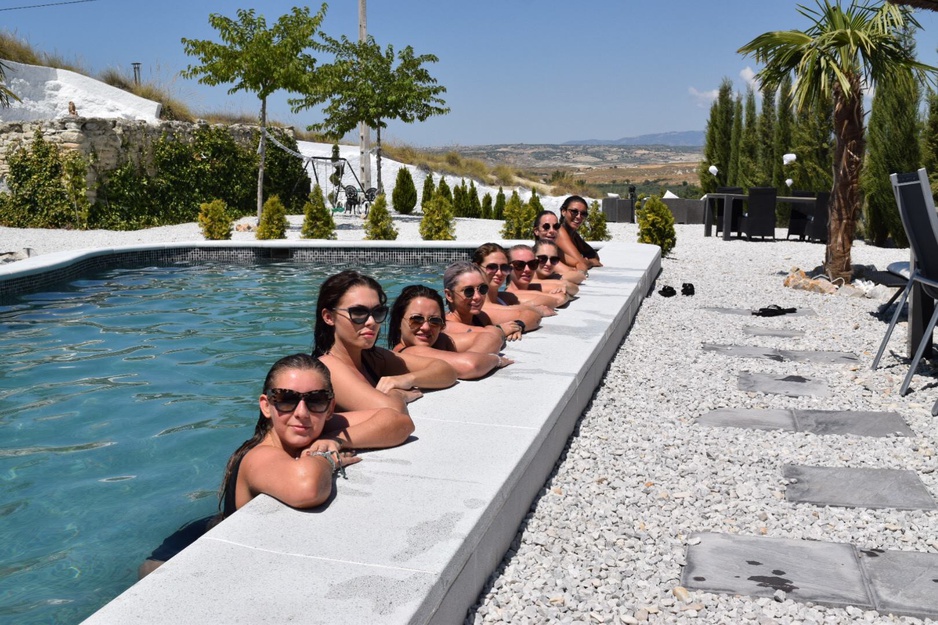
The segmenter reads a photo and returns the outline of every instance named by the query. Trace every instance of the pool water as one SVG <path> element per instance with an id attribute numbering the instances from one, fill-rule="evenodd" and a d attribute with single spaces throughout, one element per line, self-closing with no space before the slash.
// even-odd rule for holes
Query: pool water
<path id="1" fill-rule="evenodd" d="M 318 285 L 337 269 L 292 263 L 273 263 L 253 266 L 216 264 L 112 270 L 69 283 L 59 291 L 25 295 L 16 304 L 0 307 L 0 510 L 0 623 L 78 623 L 137 580 L 137 567 L 163 539 L 187 522 L 217 511 L 217 491 L 229 453 L 253 434 L 261 383 L 271 364 L 285 354 L 310 351 Z M 404 285 L 418 282 L 440 289 L 443 266 L 395 268 L 384 265 L 358 268 L 381 281 L 391 303 Z"/>

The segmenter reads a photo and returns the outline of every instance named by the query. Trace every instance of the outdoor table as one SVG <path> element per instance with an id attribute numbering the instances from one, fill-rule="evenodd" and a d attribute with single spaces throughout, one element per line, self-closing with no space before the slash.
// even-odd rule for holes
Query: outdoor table
<path id="1" fill-rule="evenodd" d="M 749 194 L 732 193 L 712 192 L 707 194 L 708 201 L 704 221 L 705 231 L 704 236 L 712 236 L 712 228 L 714 224 L 714 217 L 709 200 L 712 199 L 722 198 L 724 202 L 723 225 L 723 240 L 731 240 L 732 212 L 732 201 L 737 199 L 744 200 L 748 200 Z M 816 204 L 816 197 L 794 196 L 777 196 L 776 203 L 795 203 L 810 204 L 813 208 Z"/>

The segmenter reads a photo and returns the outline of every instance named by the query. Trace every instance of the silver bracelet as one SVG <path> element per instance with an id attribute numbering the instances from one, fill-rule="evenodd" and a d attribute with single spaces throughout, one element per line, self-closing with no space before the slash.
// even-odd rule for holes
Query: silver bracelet
<path id="1" fill-rule="evenodd" d="M 332 474 L 339 473 L 343 479 L 348 479 L 343 465 L 337 464 L 336 460 L 331 455 L 338 452 L 316 451 L 318 452 L 308 452 L 308 455 L 312 457 L 318 456 L 323 457 L 329 462 L 332 470 Z"/>

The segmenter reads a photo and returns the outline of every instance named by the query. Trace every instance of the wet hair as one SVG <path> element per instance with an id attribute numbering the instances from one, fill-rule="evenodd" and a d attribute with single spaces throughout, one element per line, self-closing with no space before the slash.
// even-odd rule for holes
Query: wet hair
<path id="1" fill-rule="evenodd" d="M 493 253 L 499 252 L 505 254 L 507 258 L 507 252 L 500 244 L 493 242 L 489 242 L 481 245 L 473 252 L 472 260 L 476 265 L 481 266 L 486 257 Z"/>
<path id="2" fill-rule="evenodd" d="M 315 313 L 314 340 L 312 354 L 318 357 L 329 351 L 335 343 L 335 327 L 326 323 L 322 316 L 322 310 L 334 310 L 345 293 L 355 286 L 365 286 L 377 292 L 381 306 L 386 304 L 387 298 L 381 286 L 375 279 L 353 270 L 346 270 L 327 278 L 320 287 Z"/>
<path id="3" fill-rule="evenodd" d="M 556 248 L 559 252 L 559 246 L 553 241 L 546 239 L 538 239 L 534 246 L 533 246 L 532 250 L 536 256 L 542 248 L 546 246 L 550 246 Z"/>
<path id="4" fill-rule="evenodd" d="M 452 263 L 445 271 L 443 276 L 444 290 L 453 291 L 458 278 L 465 273 L 476 273 L 481 276 L 484 281 L 485 276 L 480 267 L 472 262 L 463 260 Z M 447 302 L 450 310 L 454 310 L 451 302 Z"/>
<path id="5" fill-rule="evenodd" d="M 558 216 L 553 211 L 547 210 L 541 210 L 535 218 L 533 227 L 535 240 L 537 240 L 539 235 L 538 236 L 537 232 L 540 228 L 544 217 L 548 215 Z"/>
<path id="6" fill-rule="evenodd" d="M 281 373 L 288 370 L 315 371 L 319 374 L 325 385 L 325 390 L 333 391 L 330 371 L 317 357 L 304 353 L 297 353 L 282 358 L 275 362 L 268 372 L 263 385 L 262 393 L 266 395 L 271 388 L 276 377 Z M 247 452 L 262 442 L 273 425 L 273 421 L 265 415 L 263 411 L 259 409 L 259 415 L 253 436 L 244 442 L 229 458 L 218 495 L 219 499 L 219 509 L 224 510 L 224 498 L 235 467 L 239 465 L 242 459 Z M 231 502 L 232 508 L 235 502 Z"/>
<path id="7" fill-rule="evenodd" d="M 413 300 L 421 297 L 433 300 L 439 307 L 441 315 L 445 313 L 446 309 L 442 296 L 436 290 L 426 286 L 417 284 L 404 287 L 400 294 L 396 299 L 391 309 L 388 333 L 388 345 L 391 350 L 401 341 L 401 326 L 406 309 Z"/>

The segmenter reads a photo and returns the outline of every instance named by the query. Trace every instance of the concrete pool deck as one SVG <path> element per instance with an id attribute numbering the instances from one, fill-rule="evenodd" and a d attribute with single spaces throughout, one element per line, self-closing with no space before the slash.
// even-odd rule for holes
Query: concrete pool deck
<path id="1" fill-rule="evenodd" d="M 94 625 L 109 623 L 269 622 L 388 623 L 459 623 L 502 558 L 535 497 L 542 488 L 661 268 L 658 247 L 610 242 L 601 249 L 606 267 L 594 271 L 569 309 L 544 321 L 544 327 L 505 349 L 515 363 L 491 377 L 427 395 L 411 406 L 416 428 L 413 438 L 400 448 L 363 454 L 363 462 L 348 469 L 349 480 L 337 479 L 335 496 L 327 505 L 312 511 L 296 511 L 266 497 L 259 497 L 141 582 L 137 583 L 84 622 Z M 396 245 L 410 249 L 435 247 L 420 243 Z M 41 256 L 23 262 L 35 272 Z M 291 241 L 284 248 L 303 247 Z"/>

